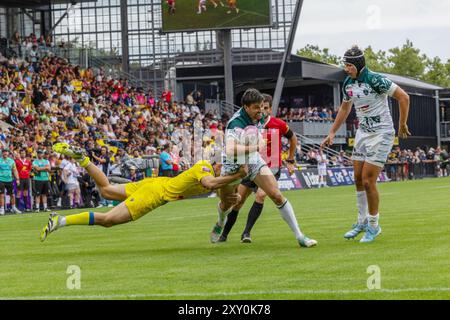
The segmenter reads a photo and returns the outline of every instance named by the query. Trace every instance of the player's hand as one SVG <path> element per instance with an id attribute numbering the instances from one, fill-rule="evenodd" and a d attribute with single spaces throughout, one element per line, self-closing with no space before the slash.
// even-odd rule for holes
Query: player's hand
<path id="1" fill-rule="evenodd" d="M 286 167 L 288 171 L 289 175 L 293 175 L 295 171 L 295 165 L 291 163 L 287 163 L 286 166 Z"/>
<path id="2" fill-rule="evenodd" d="M 266 139 L 262 138 L 258 139 L 258 152 L 260 152 L 266 148 L 267 143 Z"/>
<path id="3" fill-rule="evenodd" d="M 333 143 L 333 139 L 334 141 L 335 134 L 331 133 L 322 141 L 322 142 L 320 146 L 322 148 L 331 146 Z"/>
<path id="4" fill-rule="evenodd" d="M 240 167 L 238 172 L 239 176 L 239 177 L 243 178 L 247 176 L 248 174 L 248 165 L 245 164 Z"/>
<path id="5" fill-rule="evenodd" d="M 406 123 L 405 124 L 401 124 L 399 125 L 398 136 L 402 139 L 406 139 L 407 137 L 411 135 L 411 134 L 408 127 Z"/>

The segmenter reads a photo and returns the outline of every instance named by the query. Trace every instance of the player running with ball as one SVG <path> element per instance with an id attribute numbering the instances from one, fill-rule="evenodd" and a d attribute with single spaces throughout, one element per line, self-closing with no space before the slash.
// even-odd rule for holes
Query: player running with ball
<path id="1" fill-rule="evenodd" d="M 274 203 L 277 207 L 282 217 L 290 227 L 301 247 L 311 247 L 316 245 L 317 241 L 309 238 L 302 233 L 299 227 L 292 205 L 281 193 L 274 175 L 260 155 L 259 151 L 265 149 L 265 143 L 263 139 L 259 139 L 254 143 L 245 144 L 245 135 L 249 128 L 255 128 L 262 129 L 265 123 L 265 119 L 262 107 L 264 98 L 258 90 L 254 89 L 247 89 L 243 95 L 241 100 L 242 108 L 237 111 L 228 122 L 225 134 L 225 148 L 223 158 L 222 175 L 226 176 L 237 171 L 243 160 L 248 164 L 249 172 L 247 179 L 254 182 Z M 225 199 L 231 194 L 235 193 L 237 186 L 233 183 L 219 190 L 220 201 L 218 207 L 218 220 L 211 233 L 211 242 L 217 242 L 221 234 L 227 218 L 228 213 L 232 210 L 233 205 L 227 205 Z"/>
<path id="2" fill-rule="evenodd" d="M 370 71 L 365 65 L 364 53 L 356 46 L 346 51 L 343 58 L 345 65 L 345 71 L 348 75 L 343 84 L 343 100 L 335 121 L 328 136 L 322 142 L 321 147 L 332 145 L 336 133 L 347 118 L 354 103 L 360 125 L 356 134 L 352 158 L 354 169 L 358 214 L 357 223 L 343 236 L 348 239 L 354 238 L 360 233 L 366 231 L 360 242 L 365 243 L 374 241 L 381 232 L 381 228 L 379 224 L 379 196 L 376 184 L 377 179 L 383 167 L 392 148 L 395 136 L 395 132 L 388 104 L 388 95 L 399 101 L 400 113 L 398 135 L 404 139 L 410 134 L 407 124 L 409 109 L 409 96 L 397 85 L 383 75 Z"/>
<path id="3" fill-rule="evenodd" d="M 272 112 L 272 97 L 267 94 L 262 94 L 264 98 L 263 105 L 264 124 L 265 136 L 267 136 L 267 152 L 263 153 L 262 155 L 268 166 L 271 170 L 277 180 L 280 178 L 282 161 L 281 159 L 282 147 L 281 137 L 283 136 L 289 140 L 289 153 L 285 163 L 290 175 L 295 171 L 294 158 L 298 141 L 295 134 L 291 131 L 288 125 L 283 120 L 271 116 Z M 255 191 L 255 200 L 248 214 L 246 226 L 241 236 L 241 243 L 251 243 L 251 238 L 250 234 L 252 229 L 262 212 L 264 203 L 266 196 L 265 192 L 252 181 L 245 179 L 238 187 L 238 192 L 240 196 L 240 200 L 233 208 L 227 217 L 227 221 L 218 242 L 225 242 L 229 233 L 234 225 L 240 210 L 251 193 Z"/>

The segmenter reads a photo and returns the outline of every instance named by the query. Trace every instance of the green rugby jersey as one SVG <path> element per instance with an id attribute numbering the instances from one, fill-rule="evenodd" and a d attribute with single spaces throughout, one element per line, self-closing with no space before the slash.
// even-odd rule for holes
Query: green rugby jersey
<path id="1" fill-rule="evenodd" d="M 394 128 L 391 114 L 389 108 L 388 101 L 388 97 L 393 95 L 398 86 L 383 75 L 370 71 L 366 66 L 362 71 L 357 79 L 353 79 L 349 76 L 344 80 L 342 89 L 343 91 L 343 101 L 350 101 L 355 105 L 356 113 L 359 123 L 359 129 L 364 132 L 371 133 L 393 132 Z"/>

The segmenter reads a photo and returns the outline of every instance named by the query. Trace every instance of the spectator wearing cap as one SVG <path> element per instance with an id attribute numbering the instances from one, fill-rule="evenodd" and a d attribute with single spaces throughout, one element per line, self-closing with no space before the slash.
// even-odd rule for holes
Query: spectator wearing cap
<path id="1" fill-rule="evenodd" d="M 49 185 L 51 166 L 49 161 L 44 158 L 44 150 L 40 149 L 37 152 L 37 158 L 32 163 L 34 174 L 34 183 L 35 205 L 35 212 L 40 212 L 40 206 L 42 203 L 43 211 L 50 211 L 47 206 L 47 199 L 49 192 Z"/>
<path id="2" fill-rule="evenodd" d="M 170 154 L 170 144 L 166 144 L 163 150 L 160 155 L 161 169 L 162 176 L 169 177 L 173 177 L 173 160 Z"/>
<path id="3" fill-rule="evenodd" d="M 32 165 L 31 158 L 27 157 L 27 153 L 25 149 L 21 149 L 19 157 L 15 158 L 16 167 L 18 171 L 20 182 L 17 188 L 17 196 L 16 203 L 20 208 L 20 199 L 23 198 L 24 205 L 23 206 L 26 212 L 31 212 L 31 204 L 28 200 L 28 196 L 29 192 L 31 179 L 30 178 L 30 174 L 32 169 Z"/>
<path id="4" fill-rule="evenodd" d="M 21 211 L 17 209 L 15 196 L 13 190 L 13 174 L 16 181 L 17 186 L 20 182 L 19 175 L 17 171 L 15 163 L 13 159 L 9 157 L 9 149 L 3 147 L 2 152 L 2 156 L 0 159 L 0 215 L 5 215 L 5 189 L 10 197 L 11 205 L 13 213 L 21 213 Z"/>
<path id="5" fill-rule="evenodd" d="M 135 166 L 131 166 L 129 170 L 130 172 L 128 177 L 125 177 L 128 179 L 133 182 L 136 182 L 142 180 L 144 178 L 142 174 L 139 172 Z"/>

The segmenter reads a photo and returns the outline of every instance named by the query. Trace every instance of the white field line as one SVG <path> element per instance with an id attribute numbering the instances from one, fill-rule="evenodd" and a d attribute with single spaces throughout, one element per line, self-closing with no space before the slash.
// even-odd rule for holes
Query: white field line
<path id="1" fill-rule="evenodd" d="M 450 287 L 444 287 L 440 288 L 410 288 L 388 289 L 377 289 L 371 290 L 367 289 L 355 290 L 283 290 L 261 291 L 249 291 L 227 292 L 205 293 L 194 292 L 192 293 L 169 293 L 165 294 L 161 293 L 137 294 L 123 294 L 101 295 L 68 295 L 64 296 L 58 295 L 28 296 L 6 297 L 0 297 L 0 300 L 31 300 L 72 299 L 118 299 L 123 298 L 128 299 L 157 298 L 172 297 L 170 298 L 193 297 L 221 297 L 247 295 L 271 295 L 275 294 L 284 295 L 308 295 L 339 294 L 376 293 L 394 293 L 417 292 L 450 292 Z"/>

